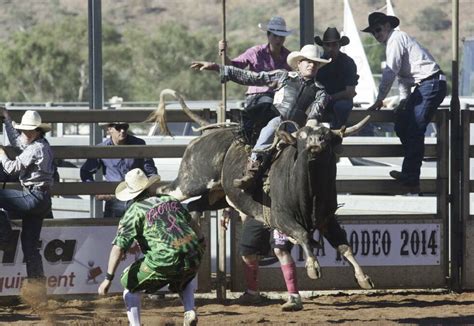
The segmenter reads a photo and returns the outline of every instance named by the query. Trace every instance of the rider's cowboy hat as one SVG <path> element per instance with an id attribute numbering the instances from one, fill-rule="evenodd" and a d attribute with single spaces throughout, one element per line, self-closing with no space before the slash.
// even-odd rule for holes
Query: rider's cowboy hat
<path id="1" fill-rule="evenodd" d="M 328 27 L 326 31 L 324 32 L 322 40 L 319 36 L 315 36 L 314 40 L 317 45 L 323 46 L 325 42 L 326 43 L 332 43 L 337 42 L 341 45 L 339 46 L 344 46 L 350 43 L 349 37 L 345 36 L 341 36 L 336 27 Z"/>
<path id="2" fill-rule="evenodd" d="M 321 54 L 319 49 L 317 46 L 310 44 L 311 45 L 306 45 L 302 47 L 300 51 L 294 51 L 289 54 L 287 58 L 287 64 L 295 70 L 297 70 L 300 60 L 305 59 L 321 63 L 321 66 L 330 62 L 331 62 L 331 59 L 325 59 L 321 58 Z"/>
<path id="3" fill-rule="evenodd" d="M 125 181 L 121 182 L 116 188 L 115 193 L 116 198 L 122 201 L 127 201 L 132 200 L 153 184 L 160 181 L 160 175 L 151 176 L 149 179 L 142 170 L 138 168 L 135 168 L 127 173 L 125 176 Z"/>
<path id="4" fill-rule="evenodd" d="M 371 33 L 376 26 L 384 24 L 387 22 L 389 22 L 392 28 L 396 28 L 399 25 L 400 21 L 397 17 L 393 16 L 387 15 L 381 12 L 373 12 L 368 16 L 368 20 L 369 26 L 363 30 L 361 31 Z"/>
<path id="5" fill-rule="evenodd" d="M 269 23 L 259 23 L 258 26 L 262 31 L 269 32 L 276 35 L 285 37 L 292 34 L 294 30 L 287 29 L 286 23 L 284 19 L 282 17 L 278 16 L 272 16 L 268 22 Z"/>
<path id="6" fill-rule="evenodd" d="M 38 128 L 46 132 L 50 131 L 52 129 L 50 124 L 44 123 L 42 123 L 42 120 L 40 115 L 37 111 L 29 110 L 23 114 L 20 124 L 13 123 L 14 128 L 20 130 L 34 130 Z"/>

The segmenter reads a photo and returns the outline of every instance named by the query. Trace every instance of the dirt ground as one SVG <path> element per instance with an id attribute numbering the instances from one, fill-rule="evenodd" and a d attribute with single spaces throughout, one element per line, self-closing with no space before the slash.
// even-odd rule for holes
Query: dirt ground
<path id="1" fill-rule="evenodd" d="M 446 324 L 474 324 L 474 292 L 457 294 L 453 293 L 420 291 L 396 292 L 367 292 L 361 291 L 348 293 L 336 292 L 303 294 L 304 309 L 299 312 L 281 312 L 279 305 L 283 302 L 283 293 L 269 293 L 264 303 L 258 306 L 241 306 L 234 304 L 232 298 L 238 297 L 238 293 L 229 293 L 226 304 L 220 304 L 212 294 L 197 294 L 197 303 L 200 325 L 326 325 L 332 324 L 345 325 L 380 325 L 403 324 L 439 325 Z M 69 299 L 57 297 L 48 300 L 48 311 L 32 312 L 28 306 L 20 302 L 3 302 L 0 308 L 0 325 L 104 325 L 111 326 L 128 324 L 121 297 L 116 295 L 103 298 L 92 297 Z M 166 298 L 154 299 L 144 296 L 142 311 L 142 324 L 147 325 L 182 325 L 182 307 L 176 296 L 166 295 Z"/>

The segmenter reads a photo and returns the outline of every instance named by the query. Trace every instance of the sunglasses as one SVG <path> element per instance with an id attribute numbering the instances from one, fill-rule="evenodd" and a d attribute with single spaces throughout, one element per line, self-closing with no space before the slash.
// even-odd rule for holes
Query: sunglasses
<path id="1" fill-rule="evenodd" d="M 379 27 L 374 28 L 371 33 L 374 35 L 380 33 L 382 31 L 382 27 L 381 26 L 377 26 Z"/>
<path id="2" fill-rule="evenodd" d="M 127 131 L 129 128 L 129 124 L 114 124 L 110 126 L 112 127 L 118 131 L 125 130 L 123 131 Z"/>

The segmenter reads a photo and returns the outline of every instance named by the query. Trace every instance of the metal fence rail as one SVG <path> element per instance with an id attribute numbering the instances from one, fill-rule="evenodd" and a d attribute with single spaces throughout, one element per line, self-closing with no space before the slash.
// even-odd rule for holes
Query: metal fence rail
<path id="1" fill-rule="evenodd" d="M 448 142 L 448 111 L 444 108 L 439 110 L 434 119 L 437 126 L 437 136 L 436 143 L 426 144 L 426 155 L 436 159 L 436 179 L 424 177 L 421 181 L 421 191 L 436 197 L 436 214 L 416 214 L 406 215 L 389 213 L 381 216 L 368 216 L 364 213 L 341 216 L 342 224 L 378 224 L 382 225 L 435 223 L 441 225 L 439 245 L 443 248 L 439 263 L 433 266 L 370 266 L 366 271 L 374 277 L 379 288 L 396 287 L 445 287 L 445 279 L 448 274 L 448 245 L 446 234 L 448 227 L 448 182 L 449 170 L 448 157 L 449 153 Z M 187 146 L 183 143 L 139 146 L 112 146 L 102 147 L 79 145 L 81 146 L 61 146 L 57 141 L 53 148 L 56 158 L 64 159 L 109 158 L 123 157 L 125 151 L 129 157 L 180 158 Z M 39 110 L 45 122 L 60 123 L 89 123 L 121 121 L 132 122 L 140 122 L 147 118 L 154 108 L 135 108 L 115 110 L 86 110 L 82 108 L 40 108 Z M 356 195 L 392 195 L 400 193 L 401 189 L 397 182 L 388 178 L 364 179 L 346 177 L 337 181 L 338 192 Z M 356 157 L 400 157 L 403 151 L 400 144 L 358 144 L 348 141 L 343 143 L 344 147 L 343 156 Z M 70 196 L 113 193 L 117 183 L 107 182 L 83 183 L 79 182 L 61 181 L 52 188 L 53 195 Z M 340 282 L 340 278 L 329 277 L 328 282 L 319 283 L 311 282 L 301 276 L 301 289 L 346 288 L 354 288 L 351 275 L 347 281 Z M 232 268 L 231 284 L 234 290 L 242 289 L 242 283 L 240 266 L 240 258 L 233 244 L 231 250 Z M 262 290 L 275 289 L 275 284 L 285 284 L 274 279 L 281 273 L 274 273 L 269 269 L 262 272 Z M 371 112 L 371 122 L 390 122 L 395 120 L 392 111 Z M 168 111 L 168 122 L 190 122 L 189 118 L 179 109 Z M 210 109 L 197 108 L 193 107 L 194 111 L 207 119 L 215 119 L 215 112 Z M 353 124 L 367 115 L 367 111 L 354 110 L 348 124 Z M 13 107 L 12 114 L 13 120 L 19 120 L 25 109 L 38 109 L 34 107 Z M 232 223 L 232 240 L 239 237 L 238 223 Z M 329 267 L 338 274 L 345 275 L 349 272 L 347 268 Z M 227 113 L 229 119 L 238 117 L 237 107 Z M 387 272 L 399 275 L 402 279 L 386 278 Z M 47 223 L 69 223 L 59 220 L 54 220 Z M 417 274 L 425 277 L 402 277 Z M 7 187 L 17 187 L 19 184 L 7 184 Z M 210 269 L 204 272 L 210 277 Z M 94 223 L 100 223 L 101 219 Z"/>

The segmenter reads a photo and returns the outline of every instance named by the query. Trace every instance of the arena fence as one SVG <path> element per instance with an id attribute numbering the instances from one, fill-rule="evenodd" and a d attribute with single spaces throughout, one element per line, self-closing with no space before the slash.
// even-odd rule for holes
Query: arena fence
<path id="1" fill-rule="evenodd" d="M 420 186 L 424 197 L 436 197 L 436 210 L 432 213 L 421 213 L 401 214 L 386 212 L 382 214 L 373 214 L 369 215 L 365 212 L 356 212 L 337 216 L 347 233 L 356 257 L 379 289 L 400 288 L 441 288 L 447 286 L 447 279 L 450 275 L 448 247 L 449 233 L 449 139 L 448 110 L 444 107 L 438 111 L 433 121 L 437 129 L 436 143 L 425 145 L 425 156 L 436 161 L 436 175 L 432 178 L 422 178 Z M 322 280 L 312 281 L 305 275 L 304 260 L 300 248 L 294 248 L 292 253 L 298 267 L 299 287 L 306 290 L 319 289 L 354 289 L 358 288 L 353 276 L 352 268 L 338 256 L 328 243 L 323 241 L 324 249 L 314 251 L 322 266 Z M 371 195 L 374 202 L 399 194 L 403 191 L 395 180 L 390 180 L 387 170 L 386 176 L 376 179 L 348 178 L 341 180 L 338 175 L 337 185 L 338 193 L 350 194 L 350 196 Z M 398 144 L 357 144 L 349 141 L 350 137 L 343 142 L 343 156 L 354 158 L 370 157 L 375 158 L 402 156 L 402 145 Z M 276 259 L 268 258 L 262 262 L 261 274 L 259 286 L 263 290 L 285 290 L 285 284 Z M 244 286 L 242 265 L 237 250 L 236 241 L 232 241 L 233 247 L 231 256 L 233 264 L 232 289 L 243 290 Z M 394 122 L 393 111 L 371 112 L 371 123 Z M 368 111 L 354 110 L 351 114 L 349 125 L 361 120 Z M 234 225 L 232 238 L 239 238 L 240 226 Z M 402 205 L 405 197 L 397 197 Z"/>
<path id="2" fill-rule="evenodd" d="M 369 215 L 363 212 L 338 215 L 353 247 L 356 257 L 375 283 L 377 288 L 446 288 L 449 275 L 449 163 L 449 112 L 445 106 L 437 112 L 433 121 L 436 125 L 436 142 L 426 144 L 425 155 L 436 162 L 436 176 L 421 179 L 421 190 L 425 197 L 433 197 L 436 202 L 435 212 L 406 214 L 392 213 Z M 171 145 L 119 146 L 100 147 L 92 146 L 53 146 L 56 158 L 62 159 L 109 158 L 123 157 L 123 153 L 127 152 L 127 157 L 181 158 L 186 145 Z M 294 248 L 292 253 L 297 261 L 300 288 L 304 290 L 327 289 L 348 289 L 357 288 L 352 271 L 344 261 L 325 243 L 324 248 L 316 252 L 323 268 L 323 278 L 317 281 L 309 280 L 305 274 L 301 250 Z M 143 122 L 153 108 L 126 108 L 112 112 L 108 110 L 89 110 L 62 107 L 34 108 L 39 110 L 45 122 L 58 123 L 90 123 L 120 121 Z M 338 178 L 337 183 L 338 192 L 349 196 L 373 196 L 374 202 L 383 198 L 405 198 L 395 196 L 403 192 L 398 184 L 385 175 L 380 178 Z M 402 157 L 402 146 L 398 143 L 389 144 L 361 143 L 353 142 L 349 138 L 344 141 L 344 157 L 365 158 Z M 88 195 L 113 193 L 117 183 L 104 182 L 86 183 L 62 181 L 53 186 L 52 193 L 59 196 Z M 235 291 L 244 289 L 243 273 L 237 246 L 240 231 L 238 218 L 231 223 L 230 274 L 230 288 Z M 111 226 L 117 223 L 108 219 L 54 219 L 45 222 L 45 229 L 56 228 L 59 233 L 62 228 L 71 227 L 78 229 L 83 234 L 100 226 Z M 262 260 L 261 290 L 284 290 L 284 282 L 273 257 Z M 198 289 L 207 293 L 213 287 L 210 266 L 211 246 L 208 241 L 208 253 L 199 274 Z M 393 111 L 371 112 L 371 123 L 393 122 Z M 169 111 L 168 120 L 172 122 L 189 122 L 189 118 L 179 109 Z M 215 119 L 215 108 L 190 107 L 206 119 Z M 368 114 L 365 110 L 353 110 L 348 125 L 357 122 Z M 12 106 L 12 118 L 18 122 L 26 107 Z M 203 218 L 204 233 L 210 236 L 210 218 Z M 237 105 L 228 111 L 229 120 L 239 116 Z M 97 273 L 97 265 L 89 266 L 89 274 Z M 62 244 L 66 242 L 54 238 L 51 242 Z M 467 277 L 463 280 L 471 287 L 472 281 Z M 91 262 L 82 257 L 82 266 Z M 112 239 L 108 238 L 104 245 L 108 248 Z M 5 186 L 18 188 L 18 184 L 12 183 Z M 50 250 L 61 251 L 61 244 L 59 249 L 53 246 Z M 2 272 L 6 265 L 4 252 Z M 103 257 L 102 262 L 105 267 L 107 257 Z M 86 237 L 83 241 L 97 241 Z M 474 150 L 469 147 L 470 158 Z M 470 245 L 467 237 L 465 246 Z M 90 275 L 84 277 L 90 282 Z M 469 182 L 469 190 L 474 185 Z M 219 278 L 217 282 L 226 282 Z M 463 221 L 470 222 L 470 217 Z M 19 226 L 19 221 L 13 223 Z"/>
<path id="3" fill-rule="evenodd" d="M 455 247 L 460 249 L 452 252 L 460 262 L 461 279 L 462 289 L 474 289 L 474 258 L 470 251 L 474 244 L 474 217 L 471 206 L 472 200 L 472 192 L 474 192 L 474 182 L 472 179 L 474 168 L 473 160 L 474 156 L 474 147 L 473 143 L 474 133 L 472 127 L 474 120 L 474 111 L 472 111 L 473 105 L 463 104 L 461 112 L 461 141 L 462 139 L 460 158 L 461 156 L 461 183 L 460 187 L 461 191 L 461 212 L 460 216 L 453 216 L 454 223 L 455 227 L 452 232 L 452 237 L 459 242 Z"/>

